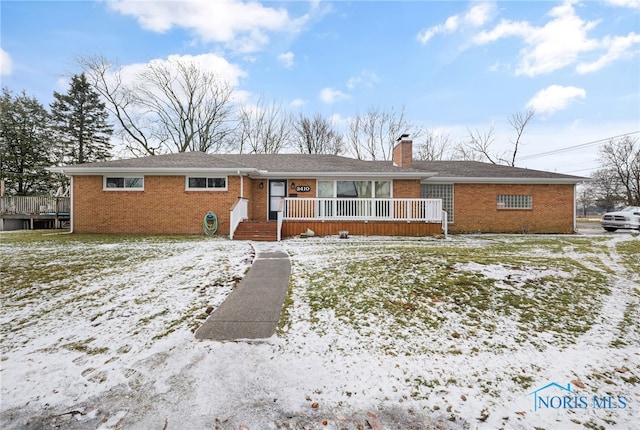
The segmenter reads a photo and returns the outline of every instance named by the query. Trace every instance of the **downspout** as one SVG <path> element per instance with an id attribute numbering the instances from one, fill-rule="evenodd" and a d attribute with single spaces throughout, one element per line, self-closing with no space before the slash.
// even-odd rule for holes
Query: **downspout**
<path id="1" fill-rule="evenodd" d="M 578 234 L 577 225 L 576 213 L 577 209 L 577 184 L 574 184 L 573 192 L 574 196 L 573 203 L 573 232 Z"/>
<path id="2" fill-rule="evenodd" d="M 240 198 L 242 199 L 244 196 L 244 186 L 243 177 L 241 174 L 240 170 L 237 171 L 237 172 L 240 178 Z"/>
<path id="3" fill-rule="evenodd" d="M 74 229 L 74 178 L 73 174 L 70 178 L 70 194 L 69 192 L 70 198 L 70 229 L 69 234 L 73 233 Z"/>
<path id="4" fill-rule="evenodd" d="M 69 194 L 70 198 L 70 203 L 69 201 L 70 206 L 69 210 L 70 214 L 70 228 L 69 232 L 61 233 L 59 234 L 72 234 L 74 231 L 74 177 L 72 174 L 70 177 L 70 190 Z M 64 170 L 61 170 L 61 173 L 64 174 Z"/>

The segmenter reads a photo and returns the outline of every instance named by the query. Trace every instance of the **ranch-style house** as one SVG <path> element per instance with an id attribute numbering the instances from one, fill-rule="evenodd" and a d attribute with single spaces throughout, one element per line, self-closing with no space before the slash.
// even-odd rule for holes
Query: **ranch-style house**
<path id="1" fill-rule="evenodd" d="M 276 240 L 301 234 L 311 230 L 317 235 L 337 235 L 341 232 L 357 235 L 420 236 L 468 232 L 535 233 L 571 233 L 575 231 L 575 186 L 586 178 L 548 172 L 469 161 L 417 161 L 412 158 L 412 141 L 404 134 L 397 142 L 393 152 L 393 161 L 367 161 L 332 155 L 312 154 L 210 154 L 199 152 L 180 153 L 75 165 L 51 169 L 71 177 L 71 228 L 73 232 L 90 233 L 200 234 L 204 231 L 215 213 L 216 234 L 229 236 L 233 239 Z"/>

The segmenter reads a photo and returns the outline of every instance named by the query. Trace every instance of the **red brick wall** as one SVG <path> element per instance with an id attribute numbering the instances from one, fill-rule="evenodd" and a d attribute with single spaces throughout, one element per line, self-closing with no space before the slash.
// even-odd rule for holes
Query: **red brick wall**
<path id="1" fill-rule="evenodd" d="M 400 167 L 408 168 L 412 168 L 412 140 L 402 140 L 396 144 L 393 149 L 393 164 Z"/>
<path id="2" fill-rule="evenodd" d="M 268 195 L 269 179 L 254 179 L 252 180 L 245 178 L 245 181 L 251 181 L 250 187 L 249 214 L 249 219 L 263 221 L 268 219 Z M 294 194 L 301 198 L 306 197 L 316 197 L 316 179 L 287 179 L 287 196 Z M 299 192 L 291 188 L 291 183 L 295 183 L 296 186 L 308 186 L 312 189 L 308 192 Z M 263 183 L 263 189 L 260 188 L 260 183 Z"/>
<path id="3" fill-rule="evenodd" d="M 204 215 L 210 210 L 216 213 L 219 223 L 218 234 L 229 234 L 229 211 L 239 196 L 240 177 L 228 177 L 228 191 L 185 191 L 185 176 L 145 176 L 144 191 L 102 191 L 102 176 L 75 176 L 74 181 L 74 231 L 81 233 L 110 233 L 199 234 L 203 232 L 202 224 Z M 449 226 L 450 232 L 494 232 L 573 233 L 573 218 L 574 202 L 573 185 L 454 184 L 454 199 L 455 223 Z M 251 179 L 244 177 L 244 196 L 249 199 L 249 219 L 267 220 L 268 180 Z M 533 210 L 497 209 L 497 194 L 520 194 L 533 195 Z M 420 196 L 420 184 L 418 180 L 394 180 L 393 191 L 394 198 L 416 198 Z M 311 193 L 298 193 L 299 197 L 316 197 L 316 179 L 294 179 L 296 185 L 311 186 Z M 260 189 L 261 182 L 265 185 Z"/>
<path id="4" fill-rule="evenodd" d="M 421 193 L 420 190 L 420 180 L 393 180 L 393 198 L 420 198 Z"/>
<path id="5" fill-rule="evenodd" d="M 239 196 L 240 177 L 228 176 L 228 191 L 185 191 L 185 176 L 144 176 L 144 191 L 103 191 L 102 176 L 75 176 L 74 181 L 74 231 L 80 233 L 140 233 L 163 234 L 203 234 L 203 218 L 209 210 L 215 212 L 218 218 L 218 234 L 229 234 L 229 211 Z"/>
<path id="6" fill-rule="evenodd" d="M 574 227 L 573 223 L 574 215 L 574 185 L 536 185 L 514 184 L 454 184 L 454 204 L 455 222 L 449 225 L 450 232 L 494 232 L 517 233 L 572 233 Z M 497 196 L 502 194 L 509 195 L 533 195 L 533 209 L 497 209 Z"/>
<path id="7" fill-rule="evenodd" d="M 268 196 L 268 180 L 264 179 L 251 179 L 245 178 L 245 181 L 250 181 L 250 195 L 246 196 L 249 198 L 248 217 L 251 220 L 266 220 L 267 218 L 266 208 Z M 263 184 L 263 188 L 259 188 L 261 183 Z"/>

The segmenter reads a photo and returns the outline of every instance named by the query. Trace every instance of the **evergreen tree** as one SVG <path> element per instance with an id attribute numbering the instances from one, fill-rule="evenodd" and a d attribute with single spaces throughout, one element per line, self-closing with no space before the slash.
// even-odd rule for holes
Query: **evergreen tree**
<path id="1" fill-rule="evenodd" d="M 28 97 L 24 91 L 16 98 L 7 88 L 3 88 L 0 100 L 0 179 L 4 179 L 7 194 L 27 195 L 47 192 L 50 188 L 51 174 L 45 169 L 52 164 L 49 156 L 50 140 L 50 117 L 45 108 L 34 98 Z"/>
<path id="2" fill-rule="evenodd" d="M 58 157 L 58 164 L 75 164 L 105 160 L 110 157 L 110 152 L 112 145 L 109 140 L 113 132 L 112 126 L 107 122 L 108 114 L 104 104 L 100 101 L 98 93 L 93 90 L 83 73 L 72 77 L 71 83 L 67 94 L 54 93 L 54 102 L 50 105 L 56 136 L 60 150 Z"/>

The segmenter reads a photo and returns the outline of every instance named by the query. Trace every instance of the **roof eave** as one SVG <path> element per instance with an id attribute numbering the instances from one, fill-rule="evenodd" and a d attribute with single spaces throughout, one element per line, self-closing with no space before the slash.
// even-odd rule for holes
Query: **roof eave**
<path id="1" fill-rule="evenodd" d="M 574 178 L 529 178 L 507 177 L 502 178 L 494 177 L 458 177 L 452 176 L 448 177 L 440 176 L 434 176 L 424 180 L 425 183 L 435 183 L 439 182 L 444 183 L 469 183 L 492 184 L 574 184 L 591 181 L 591 178 L 582 178 L 578 177 Z"/>
<path id="2" fill-rule="evenodd" d="M 135 167 L 84 167 L 67 166 L 63 167 L 51 167 L 47 169 L 51 172 L 64 174 L 70 176 L 83 176 L 113 174 L 122 174 L 127 175 L 138 174 L 154 176 L 166 176 L 191 174 L 224 174 L 239 175 L 246 176 L 258 171 L 254 168 L 215 168 L 193 167 L 184 168 L 172 167 L 151 168 Z"/>
<path id="3" fill-rule="evenodd" d="M 419 179 L 423 180 L 438 173 L 432 172 L 342 172 L 338 171 L 316 172 L 285 172 L 261 171 L 255 175 L 255 177 L 268 178 L 290 178 L 295 179 L 318 178 L 324 177 L 329 178 L 343 177 L 346 178 L 373 178 L 402 179 Z"/>

